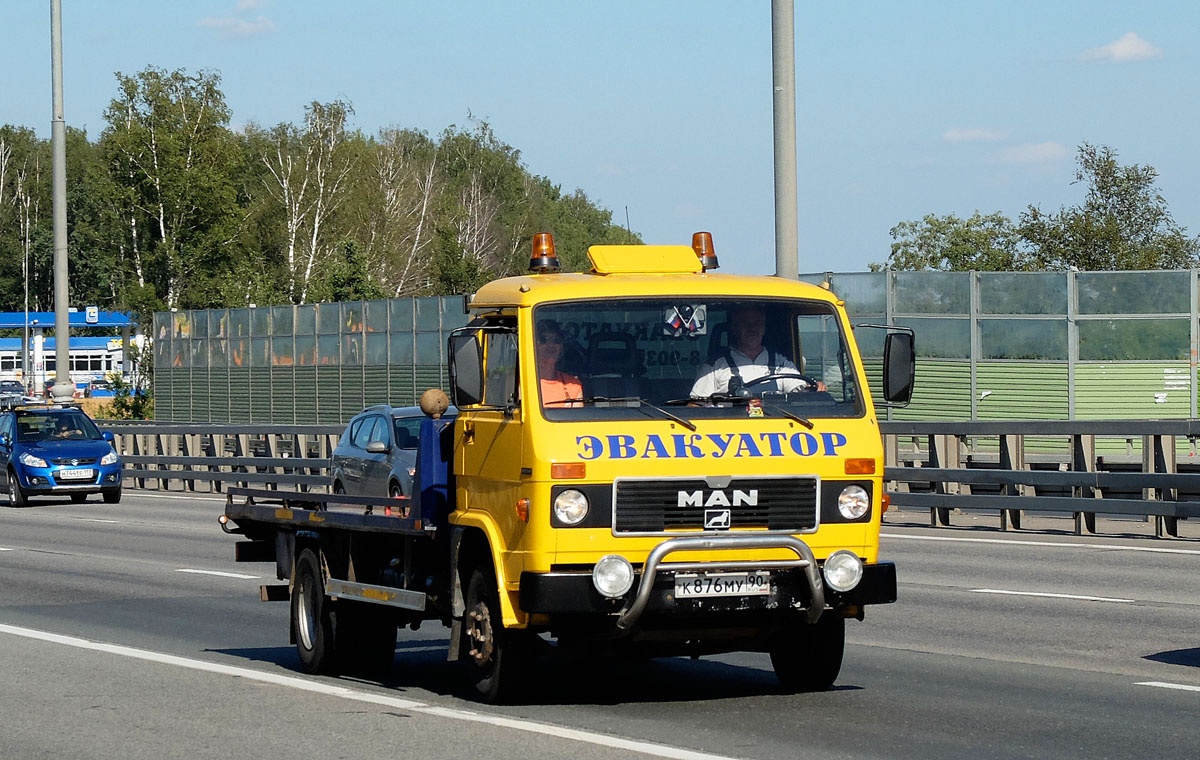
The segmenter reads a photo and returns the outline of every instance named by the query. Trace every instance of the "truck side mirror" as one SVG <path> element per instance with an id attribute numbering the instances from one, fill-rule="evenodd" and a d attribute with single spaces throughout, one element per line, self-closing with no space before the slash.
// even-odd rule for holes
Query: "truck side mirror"
<path id="1" fill-rule="evenodd" d="M 913 393 L 915 373 L 915 346 L 914 335 L 910 332 L 892 332 L 886 336 L 884 350 L 884 363 L 883 394 L 886 401 L 891 403 L 906 404 L 910 402 Z"/>
<path id="2" fill-rule="evenodd" d="M 450 338 L 450 374 L 454 405 L 461 407 L 482 404 L 484 382 L 482 365 L 481 346 L 476 333 L 469 334 L 453 334 Z"/>

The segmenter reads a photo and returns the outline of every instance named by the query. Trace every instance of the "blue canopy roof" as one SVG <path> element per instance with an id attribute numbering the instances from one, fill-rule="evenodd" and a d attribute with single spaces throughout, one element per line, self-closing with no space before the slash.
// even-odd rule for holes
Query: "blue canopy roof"
<path id="1" fill-rule="evenodd" d="M 111 311 L 98 311 L 96 322 L 87 322 L 87 311 L 74 311 L 68 313 L 68 328 L 99 327 L 118 327 L 136 325 L 130 313 Z M 0 328 L 22 328 L 27 325 L 53 329 L 55 320 L 55 312 L 29 312 L 27 324 L 25 311 L 19 312 L 0 312 Z"/>

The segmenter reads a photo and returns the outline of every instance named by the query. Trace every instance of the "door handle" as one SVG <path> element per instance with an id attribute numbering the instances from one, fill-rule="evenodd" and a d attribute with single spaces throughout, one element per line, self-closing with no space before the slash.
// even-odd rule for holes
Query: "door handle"
<path id="1" fill-rule="evenodd" d="M 472 444 L 475 439 L 475 434 L 474 423 L 471 421 L 467 421 L 462 424 L 463 434 L 463 440 L 464 444 Z"/>

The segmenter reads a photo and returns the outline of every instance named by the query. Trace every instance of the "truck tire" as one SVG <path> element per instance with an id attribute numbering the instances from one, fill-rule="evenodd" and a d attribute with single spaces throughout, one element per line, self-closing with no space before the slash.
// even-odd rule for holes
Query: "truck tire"
<path id="1" fill-rule="evenodd" d="M 317 555 L 309 548 L 301 551 L 296 562 L 295 576 L 291 602 L 291 623 L 297 650 L 305 672 L 312 674 L 327 674 L 335 671 L 335 640 L 329 600 L 324 593 L 324 580 Z"/>
<path id="2" fill-rule="evenodd" d="M 360 675 L 383 676 L 391 669 L 395 656 L 397 637 L 397 625 L 391 611 L 373 604 L 340 600 L 333 615 L 340 669 Z"/>
<path id="3" fill-rule="evenodd" d="M 784 688 L 791 692 L 820 691 L 831 687 L 839 674 L 843 658 L 845 635 L 845 618 L 832 611 L 826 611 L 814 625 L 803 624 L 773 637 L 769 645 L 769 653 L 774 671 Z"/>
<path id="4" fill-rule="evenodd" d="M 488 703 L 512 702 L 518 695 L 520 683 L 528 677 L 527 666 L 532 649 L 529 634 L 520 630 L 506 630 L 503 625 L 496 580 L 490 567 L 476 567 L 471 574 L 467 588 L 461 640 L 463 648 L 461 659 L 466 663 L 477 697 Z"/>
<path id="5" fill-rule="evenodd" d="M 22 507 L 28 505 L 28 500 L 20 485 L 19 480 L 15 472 L 9 468 L 7 477 L 8 485 L 8 496 L 9 506 L 16 508 Z"/>

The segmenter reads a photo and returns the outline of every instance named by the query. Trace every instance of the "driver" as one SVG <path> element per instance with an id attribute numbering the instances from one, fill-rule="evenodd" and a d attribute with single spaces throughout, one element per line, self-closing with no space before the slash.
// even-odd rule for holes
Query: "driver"
<path id="1" fill-rule="evenodd" d="M 58 417 L 56 429 L 51 432 L 51 437 L 61 439 L 74 437 L 83 434 L 78 428 L 70 419 L 65 416 Z"/>
<path id="2" fill-rule="evenodd" d="M 764 348 L 762 341 L 766 330 L 766 314 L 762 305 L 750 304 L 736 307 L 731 313 L 729 323 L 730 348 L 712 362 L 701 367 L 690 394 L 694 398 L 706 398 L 715 394 L 731 393 L 756 379 L 771 374 L 795 375 L 795 378 L 780 378 L 762 384 L 761 390 L 775 389 L 786 393 L 812 389 L 808 380 L 801 376 L 799 369 L 783 355 Z M 817 380 L 815 390 L 826 391 L 825 384 Z"/>

